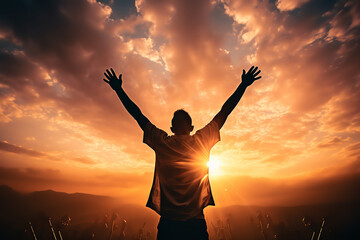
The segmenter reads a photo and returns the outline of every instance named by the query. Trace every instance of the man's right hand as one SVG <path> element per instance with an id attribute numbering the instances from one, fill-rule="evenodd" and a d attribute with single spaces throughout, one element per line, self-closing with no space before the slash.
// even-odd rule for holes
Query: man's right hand
<path id="1" fill-rule="evenodd" d="M 244 69 L 242 75 L 242 82 L 241 84 L 245 85 L 247 87 L 251 85 L 254 81 L 260 79 L 261 77 L 262 76 L 257 77 L 261 70 L 257 71 L 258 69 L 258 67 L 256 67 L 252 66 L 248 71 L 247 74 Z"/>
<path id="2" fill-rule="evenodd" d="M 111 73 L 107 68 L 106 71 L 104 74 L 108 80 L 104 79 L 103 80 L 110 85 L 112 89 L 116 91 L 117 90 L 121 89 L 122 85 L 122 74 L 119 75 L 119 79 L 116 75 L 113 69 L 111 68 L 110 67 Z"/>

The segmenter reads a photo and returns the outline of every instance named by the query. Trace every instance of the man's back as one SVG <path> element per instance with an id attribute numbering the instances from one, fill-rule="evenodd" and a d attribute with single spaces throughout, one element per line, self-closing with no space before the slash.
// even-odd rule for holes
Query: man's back
<path id="1" fill-rule="evenodd" d="M 220 140 L 219 129 L 216 123 L 213 121 L 202 129 L 198 131 L 193 135 L 176 135 L 168 136 L 167 133 L 157 128 L 149 122 L 144 131 L 144 142 L 150 146 L 156 153 L 156 159 L 154 179 L 147 206 L 155 210 L 162 216 L 175 220 L 187 220 L 193 218 L 203 218 L 203 208 L 209 205 L 214 205 L 208 175 L 208 170 L 207 163 L 209 160 L 210 151 L 214 144 Z"/>
<path id="2" fill-rule="evenodd" d="M 247 87 L 257 80 L 261 78 L 260 71 L 257 67 L 252 66 L 247 73 L 243 70 L 241 83 L 234 92 L 226 101 L 220 110 L 209 124 L 192 136 L 189 135 L 193 130 L 192 120 L 189 114 L 183 110 L 178 110 L 174 112 L 171 129 L 175 136 L 169 136 L 163 131 L 155 127 L 145 115 L 141 111 L 137 105 L 131 100 L 122 87 L 122 77 L 121 73 L 118 78 L 113 69 L 107 70 L 104 74 L 107 79 L 104 79 L 116 93 L 126 109 L 136 121 L 144 132 L 144 142 L 154 149 L 156 154 L 156 163 L 153 183 L 147 206 L 153 209 L 161 215 L 158 227 L 157 240 L 172 240 L 185 239 L 208 240 L 207 226 L 202 211 L 207 205 L 215 205 L 212 197 L 206 164 L 208 161 L 211 148 L 220 138 L 219 131 L 224 124 L 227 118 L 241 99 Z"/>

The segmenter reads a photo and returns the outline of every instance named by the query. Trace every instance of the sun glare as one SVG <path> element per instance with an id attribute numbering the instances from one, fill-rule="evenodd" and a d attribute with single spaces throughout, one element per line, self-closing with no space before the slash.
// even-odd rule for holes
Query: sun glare
<path id="1" fill-rule="evenodd" d="M 209 162 L 207 162 L 207 166 L 209 167 L 209 171 L 211 175 L 219 175 L 221 172 L 220 167 L 220 163 L 219 159 L 215 156 L 210 156 Z"/>

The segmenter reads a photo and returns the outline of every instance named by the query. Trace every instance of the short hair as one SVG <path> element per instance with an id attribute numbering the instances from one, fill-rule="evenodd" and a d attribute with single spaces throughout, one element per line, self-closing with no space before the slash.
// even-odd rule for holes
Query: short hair
<path id="1" fill-rule="evenodd" d="M 172 120 L 172 126 L 184 126 L 189 125 L 187 126 L 192 126 L 192 120 L 189 114 L 185 110 L 181 109 L 175 111 Z"/>

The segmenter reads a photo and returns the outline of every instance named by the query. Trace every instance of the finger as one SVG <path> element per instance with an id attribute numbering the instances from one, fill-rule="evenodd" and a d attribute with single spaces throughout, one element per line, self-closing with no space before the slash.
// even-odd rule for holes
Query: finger
<path id="1" fill-rule="evenodd" d="M 113 75 L 113 76 L 117 76 L 116 75 L 113 69 L 111 67 L 111 71 Z"/>
<path id="2" fill-rule="evenodd" d="M 259 71 L 258 71 L 252 75 L 254 76 L 254 77 L 258 75 L 261 71 L 260 69 Z"/>
<path id="3" fill-rule="evenodd" d="M 109 81 L 105 79 L 103 79 L 106 83 L 110 84 L 110 81 Z"/>
<path id="4" fill-rule="evenodd" d="M 104 73 L 104 74 L 106 77 L 107 78 L 110 80 L 111 78 L 108 74 Z"/>
<path id="5" fill-rule="evenodd" d="M 257 80 L 261 78 L 261 76 L 254 78 L 254 80 Z"/>
<path id="6" fill-rule="evenodd" d="M 255 67 L 252 72 L 253 75 L 257 70 L 258 68 L 259 67 Z"/>
<path id="7" fill-rule="evenodd" d="M 253 65 L 248 71 L 248 73 L 251 73 L 254 67 Z"/>
<path id="8" fill-rule="evenodd" d="M 113 76 L 107 68 L 106 71 L 110 77 L 114 77 Z"/>
<path id="9" fill-rule="evenodd" d="M 243 71 L 242 75 L 245 75 L 245 69 L 243 69 Z"/>

